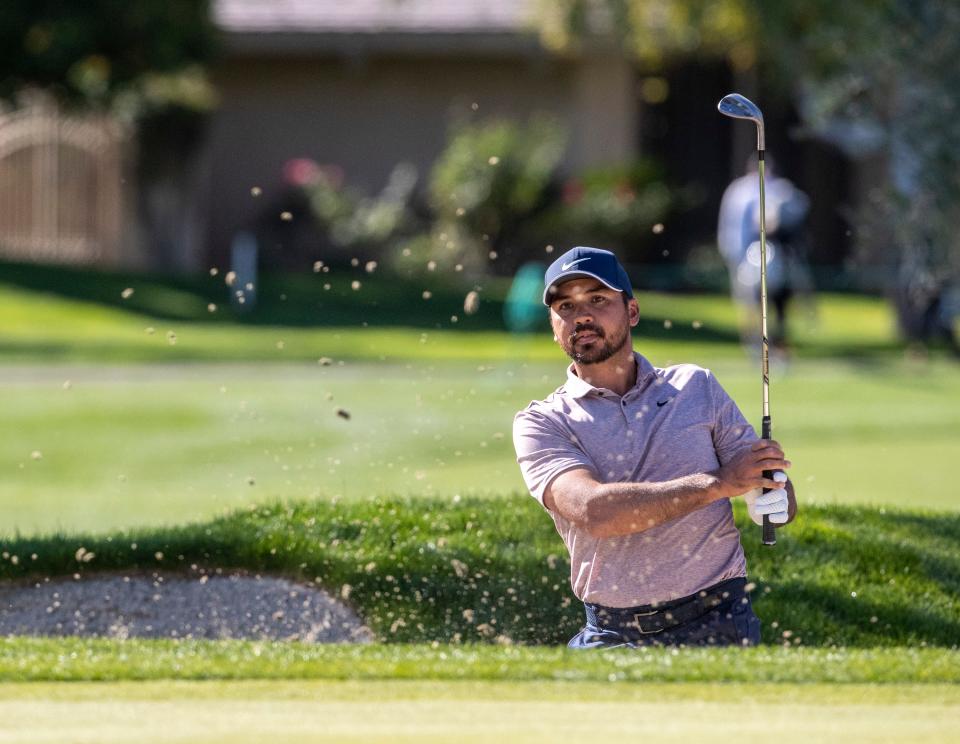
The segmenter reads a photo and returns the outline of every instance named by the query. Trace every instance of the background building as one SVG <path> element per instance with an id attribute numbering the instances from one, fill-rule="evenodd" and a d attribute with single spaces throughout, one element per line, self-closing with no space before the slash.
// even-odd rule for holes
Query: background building
<path id="1" fill-rule="evenodd" d="M 268 256 L 280 268 L 306 268 L 304 256 L 320 239 L 303 204 L 284 177 L 285 164 L 300 157 L 336 167 L 353 188 L 375 194 L 399 162 L 411 163 L 423 179 L 445 146 L 456 122 L 504 117 L 520 122 L 544 112 L 563 124 L 570 138 L 561 171 L 567 175 L 649 156 L 660 163 L 672 189 L 684 190 L 685 211 L 658 240 L 668 263 L 681 261 L 699 245 L 701 257 L 711 255 L 719 196 L 753 149 L 753 132 L 715 114 L 715 100 L 733 88 L 756 96 L 756 79 L 735 76 L 721 58 L 686 58 L 654 70 L 642 67 L 611 35 L 587 37 L 570 52 L 553 52 L 542 44 L 532 0 L 434 0 L 334 2 L 215 0 L 210 10 L 221 46 L 208 70 L 218 101 L 209 114 L 180 132 L 166 119 L 137 131 L 101 117 L 61 113 L 35 97 L 0 115 L 0 251 L 7 259 L 75 263 L 186 274 L 229 262 L 230 244 L 239 232 L 251 229 L 290 249 Z M 813 196 L 811 261 L 832 267 L 842 263 L 851 246 L 848 218 L 866 201 L 883 159 L 846 156 L 839 148 L 804 134 L 790 101 L 763 99 L 769 140 L 783 172 Z M 283 211 L 295 216 L 289 225 L 277 224 Z"/>

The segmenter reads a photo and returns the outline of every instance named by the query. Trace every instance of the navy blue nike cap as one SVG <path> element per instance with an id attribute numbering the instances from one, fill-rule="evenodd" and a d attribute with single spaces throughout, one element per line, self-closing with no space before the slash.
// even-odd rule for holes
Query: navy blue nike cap
<path id="1" fill-rule="evenodd" d="M 624 293 L 629 298 L 633 298 L 631 282 L 625 270 L 611 251 L 590 247 L 579 246 L 568 251 L 554 261 L 547 269 L 544 276 L 545 287 L 543 297 L 543 303 L 548 306 L 551 304 L 551 296 L 556 293 L 558 285 L 570 279 L 585 277 L 595 278 L 611 289 Z"/>

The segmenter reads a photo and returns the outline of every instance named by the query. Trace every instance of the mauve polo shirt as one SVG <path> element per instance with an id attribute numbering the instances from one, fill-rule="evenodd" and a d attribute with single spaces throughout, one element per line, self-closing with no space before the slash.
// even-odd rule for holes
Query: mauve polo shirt
<path id="1" fill-rule="evenodd" d="M 560 474 L 571 469 L 588 468 L 600 482 L 660 482 L 716 469 L 757 439 L 755 431 L 709 370 L 688 363 L 660 369 L 635 352 L 638 373 L 635 386 L 621 396 L 607 389 L 594 387 L 577 376 L 571 363 L 566 383 L 543 401 L 533 401 L 515 416 L 513 433 L 518 462 L 530 493 L 543 505 L 544 490 Z M 721 581 L 746 575 L 746 564 L 729 499 L 721 499 L 692 513 L 638 533 L 612 538 L 595 538 L 555 512 L 549 512 L 570 553 L 572 590 L 580 600 L 609 607 L 634 607 L 688 596 Z"/>

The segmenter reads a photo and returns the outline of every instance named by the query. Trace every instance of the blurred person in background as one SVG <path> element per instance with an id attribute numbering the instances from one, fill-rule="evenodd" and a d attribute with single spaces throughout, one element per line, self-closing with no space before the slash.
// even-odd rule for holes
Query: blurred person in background
<path id="1" fill-rule="evenodd" d="M 788 179 L 776 173 L 773 159 L 768 156 L 765 165 L 765 187 L 768 299 L 774 311 L 770 335 L 772 350 L 784 353 L 788 345 L 787 307 L 796 293 L 812 294 L 812 282 L 806 258 L 807 229 L 806 222 L 810 207 L 810 199 Z M 724 192 L 720 205 L 717 240 L 719 250 L 728 268 L 732 296 L 739 309 L 741 340 L 747 348 L 754 351 L 759 347 L 760 253 L 760 206 L 757 158 L 754 154 L 748 161 L 746 174 L 733 180 Z"/>

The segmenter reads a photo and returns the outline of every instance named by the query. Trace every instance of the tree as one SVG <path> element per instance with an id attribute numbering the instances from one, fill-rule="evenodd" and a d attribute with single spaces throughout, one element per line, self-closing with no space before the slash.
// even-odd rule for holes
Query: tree
<path id="1" fill-rule="evenodd" d="M 14 102 L 22 89 L 42 89 L 67 110 L 106 112 L 131 126 L 137 142 L 137 193 L 149 253 L 157 268 L 169 266 L 183 246 L 190 219 L 189 196 L 192 174 L 189 166 L 201 140 L 207 115 L 218 102 L 205 70 L 217 53 L 217 37 L 207 0 L 6 0 L 0 4 L 0 97 Z"/>
<path id="2" fill-rule="evenodd" d="M 62 104 L 89 109 L 109 110 L 130 117 L 143 117 L 167 108 L 207 111 L 216 99 L 202 69 L 216 55 L 216 31 L 210 16 L 208 0 L 90 0 L 80 3 L 63 0 L 8 0 L 0 5 L 0 96 L 11 100 L 24 87 L 41 88 L 55 95 Z"/>
<path id="3" fill-rule="evenodd" d="M 943 305 L 946 292 L 960 280 L 960 66 L 960 6 L 935 0 L 874 0 L 868 2 L 825 0 L 717 0 L 707 3 L 696 0 L 543 0 L 539 5 L 541 38 L 550 47 L 570 47 L 597 33 L 619 35 L 626 49 L 650 66 L 672 57 L 707 55 L 727 58 L 733 71 L 760 69 L 770 90 L 781 90 L 796 103 L 806 126 L 815 132 L 852 124 L 872 134 L 888 156 L 889 169 L 873 203 L 856 220 L 859 260 L 887 266 L 901 330 L 908 340 L 925 342 L 939 333 L 948 335 L 955 351 L 960 352 Z"/>

